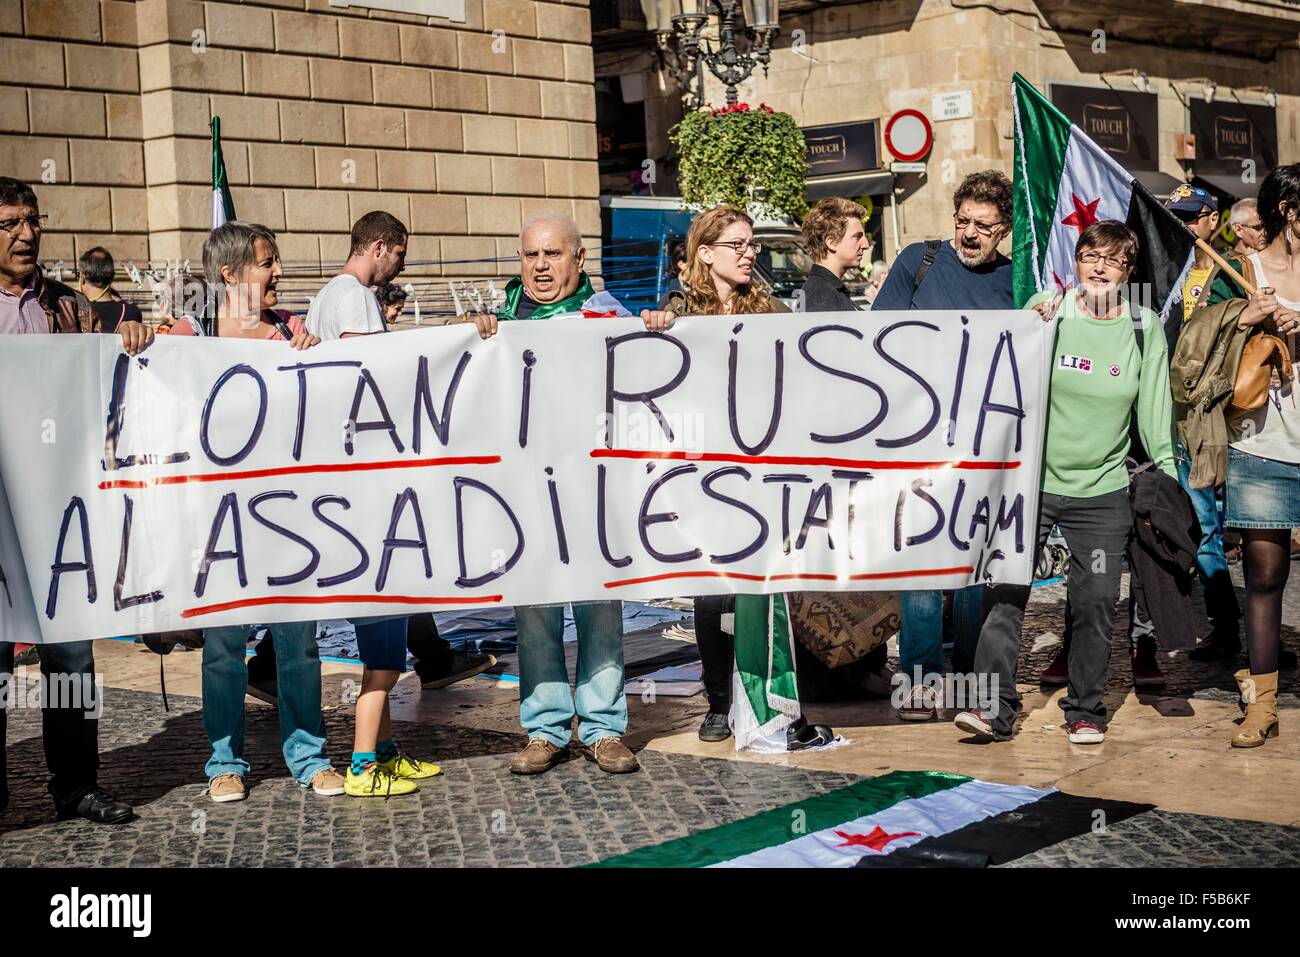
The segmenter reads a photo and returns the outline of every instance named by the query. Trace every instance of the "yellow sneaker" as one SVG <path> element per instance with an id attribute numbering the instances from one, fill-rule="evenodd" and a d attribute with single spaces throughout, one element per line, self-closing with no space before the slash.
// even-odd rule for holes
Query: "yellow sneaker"
<path id="1" fill-rule="evenodd" d="M 355 797 L 381 797 L 385 798 L 413 793 L 418 790 L 418 786 L 411 781 L 400 779 L 394 775 L 382 765 L 372 763 L 360 774 L 356 774 L 349 767 L 345 783 L 345 795 Z"/>
<path id="2" fill-rule="evenodd" d="M 380 764 L 387 772 L 402 780 L 418 780 L 430 778 L 441 774 L 440 766 L 429 762 L 415 759 L 400 751 L 395 759 Z"/>

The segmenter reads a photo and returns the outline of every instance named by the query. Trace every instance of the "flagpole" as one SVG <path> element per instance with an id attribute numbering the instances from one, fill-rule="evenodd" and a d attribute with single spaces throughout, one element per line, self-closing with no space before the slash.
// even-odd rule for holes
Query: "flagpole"
<path id="1" fill-rule="evenodd" d="M 1258 291 L 1253 285 L 1248 282 L 1205 240 L 1198 237 L 1195 241 L 1195 245 L 1204 252 L 1224 271 L 1251 296 L 1257 295 Z"/>

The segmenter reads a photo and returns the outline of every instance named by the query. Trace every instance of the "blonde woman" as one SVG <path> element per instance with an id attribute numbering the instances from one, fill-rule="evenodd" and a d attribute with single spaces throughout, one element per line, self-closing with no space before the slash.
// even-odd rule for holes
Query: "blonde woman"
<path id="1" fill-rule="evenodd" d="M 752 218 L 733 206 L 719 205 L 697 216 L 687 234 L 683 289 L 671 292 L 663 313 L 642 316 L 648 329 L 665 329 L 676 317 L 741 315 L 791 312 L 752 272 L 761 244 L 754 240 Z M 698 732 L 700 740 L 717 743 L 731 737 L 731 679 L 737 651 L 741 651 L 741 669 L 748 672 L 748 661 L 762 663 L 770 657 L 762 651 L 770 641 L 790 640 L 772 633 L 766 623 L 775 620 L 784 624 L 788 619 L 783 595 L 714 595 L 695 598 L 696 633 L 709 709 Z M 763 714 L 761 708 L 750 708 L 760 723 L 758 727 L 737 727 L 737 748 L 796 750 L 828 743 L 834 738 L 830 728 L 809 725 L 798 713 Z M 735 642 L 721 630 L 722 614 L 735 611 Z M 780 603 L 775 619 L 767 613 L 770 601 Z"/>

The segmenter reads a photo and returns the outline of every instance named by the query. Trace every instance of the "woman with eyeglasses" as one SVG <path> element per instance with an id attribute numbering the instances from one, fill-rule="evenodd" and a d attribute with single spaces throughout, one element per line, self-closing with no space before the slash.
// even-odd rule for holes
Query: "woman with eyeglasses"
<path id="1" fill-rule="evenodd" d="M 1123 559 L 1133 525 L 1126 458 L 1130 450 L 1130 421 L 1135 410 L 1140 439 L 1154 465 L 1176 481 L 1166 340 L 1158 317 L 1124 294 L 1138 253 L 1138 237 L 1122 222 L 1103 221 L 1084 228 L 1076 246 L 1076 285 L 1066 291 L 1044 290 L 1025 305 L 1038 310 L 1045 320 L 1057 319 L 1052 366 L 1036 552 L 1041 551 L 1053 526 L 1059 526 L 1070 549 L 1067 597 L 1072 629 L 1067 695 L 1059 703 L 1065 714 L 1068 740 L 1076 745 L 1102 743 L 1108 714 L 1104 701 L 1114 606 L 1118 596 Z M 1029 585 L 990 585 L 985 598 L 986 615 L 976 653 L 976 670 L 989 697 L 980 710 L 961 711 L 954 722 L 960 729 L 985 739 L 1009 740 L 1021 701 L 1015 685 L 1021 633 Z M 1134 327 L 1143 329 L 1141 345 Z"/>
<path id="2" fill-rule="evenodd" d="M 683 289 L 671 292 L 665 307 L 668 325 L 674 316 L 717 316 L 791 312 L 785 304 L 774 297 L 764 283 L 753 276 L 754 264 L 762 245 L 753 239 L 753 221 L 745 212 L 728 205 L 719 205 L 699 215 L 688 229 Z M 721 630 L 722 614 L 736 612 L 737 641 L 763 642 L 768 636 L 763 632 L 741 634 L 745 622 L 768 620 L 763 610 L 772 601 L 783 601 L 783 596 L 739 595 L 716 595 L 695 597 L 695 627 L 709 709 L 698 732 L 700 740 L 717 743 L 731 737 L 730 706 L 734 651 L 733 640 Z M 829 742 L 834 737 L 828 727 L 808 725 L 798 717 L 786 732 L 786 747 L 791 750 Z M 647 328 L 657 328 L 649 318 Z"/>

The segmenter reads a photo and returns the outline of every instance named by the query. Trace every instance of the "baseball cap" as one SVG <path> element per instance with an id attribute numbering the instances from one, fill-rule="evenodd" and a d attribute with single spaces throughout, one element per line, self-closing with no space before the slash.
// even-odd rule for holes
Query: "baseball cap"
<path id="1" fill-rule="evenodd" d="M 1217 211 L 1217 201 L 1210 193 L 1203 189 L 1184 183 L 1175 188 L 1169 196 L 1164 205 L 1168 209 L 1179 212 L 1200 213 L 1203 208 L 1207 208 L 1213 211 Z"/>

